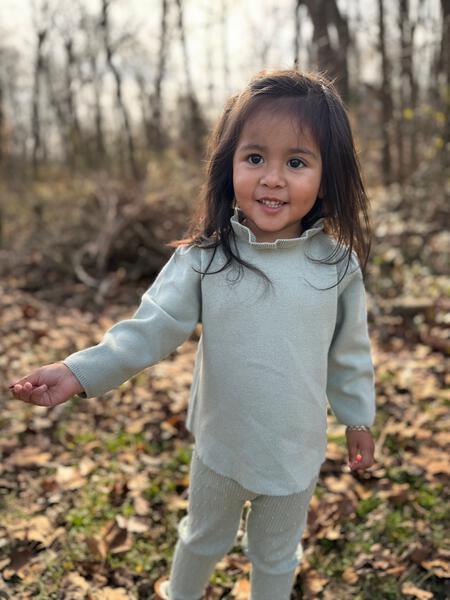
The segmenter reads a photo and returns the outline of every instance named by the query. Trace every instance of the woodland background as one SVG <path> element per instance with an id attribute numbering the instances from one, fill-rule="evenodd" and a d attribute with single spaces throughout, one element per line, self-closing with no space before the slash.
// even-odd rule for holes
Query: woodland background
<path id="1" fill-rule="evenodd" d="M 183 235 L 201 187 L 205 140 L 228 95 L 240 88 L 254 72 L 266 67 L 320 69 L 333 77 L 349 109 L 371 202 L 373 241 L 366 282 L 370 331 L 377 379 L 376 464 L 362 476 L 350 473 L 346 463 L 345 431 L 330 412 L 328 453 L 312 503 L 304 541 L 305 557 L 297 572 L 293 598 L 338 600 L 441 599 L 449 597 L 449 417 L 450 283 L 449 270 L 449 129 L 450 3 L 446 0 L 267 0 L 240 2 L 231 0 L 65 1 L 3 1 L 0 7 L 0 370 L 2 377 L 0 425 L 0 598 L 117 600 L 152 598 L 161 578 L 167 576 L 176 539 L 176 525 L 186 512 L 189 466 L 193 441 L 185 427 L 188 392 L 200 329 L 173 354 L 102 398 L 71 401 L 51 410 L 22 403 L 11 398 L 6 385 L 41 365 L 63 359 L 67 354 L 98 342 L 107 327 L 133 313 L 142 295 L 173 251 L 164 244 Z M 207 592 L 208 598 L 248 599 L 250 566 L 240 548 L 241 529 L 234 549 L 218 564 Z"/>

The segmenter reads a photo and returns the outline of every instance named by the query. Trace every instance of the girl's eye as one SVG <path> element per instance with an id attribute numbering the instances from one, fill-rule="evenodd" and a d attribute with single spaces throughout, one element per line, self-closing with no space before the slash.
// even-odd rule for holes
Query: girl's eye
<path id="1" fill-rule="evenodd" d="M 261 156 L 257 154 L 252 154 L 247 157 L 247 160 L 250 160 L 251 164 L 259 164 L 259 162 L 253 162 L 253 158 L 261 159 Z"/>
<path id="2" fill-rule="evenodd" d="M 291 158 L 289 162 L 292 164 L 293 163 L 297 163 L 293 165 L 290 166 L 293 166 L 295 168 L 299 167 L 301 165 L 305 166 L 305 164 L 302 160 L 297 158 L 293 158 L 292 160 Z"/>

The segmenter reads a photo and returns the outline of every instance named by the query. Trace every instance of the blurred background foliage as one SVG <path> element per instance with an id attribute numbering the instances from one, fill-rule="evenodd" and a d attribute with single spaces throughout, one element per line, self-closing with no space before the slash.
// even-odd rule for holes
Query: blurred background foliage
<path id="1" fill-rule="evenodd" d="M 238 90 L 255 71 L 268 67 L 318 69 L 334 78 L 351 114 L 366 182 L 373 198 L 388 189 L 394 210 L 418 208 L 420 221 L 427 202 L 427 220 L 440 220 L 447 214 L 449 125 L 449 3 L 445 0 L 407 0 L 367 2 L 359 0 L 290 0 L 241 3 L 231 0 L 210 3 L 203 0 L 153 0 L 145 4 L 107 0 L 68 2 L 64 0 L 22 0 L 23 6 L 3 4 L 0 44 L 0 250 L 3 275 L 15 273 L 15 285 L 63 301 L 67 298 L 63 282 L 81 282 L 97 305 L 115 294 L 120 284 L 154 276 L 171 253 L 163 244 L 185 233 L 189 216 L 194 212 L 203 175 L 205 140 L 228 95 Z"/>

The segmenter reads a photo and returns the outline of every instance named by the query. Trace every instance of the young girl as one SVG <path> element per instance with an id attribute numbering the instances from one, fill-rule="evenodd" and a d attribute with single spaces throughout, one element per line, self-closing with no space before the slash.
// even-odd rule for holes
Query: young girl
<path id="1" fill-rule="evenodd" d="M 56 406 L 76 394 L 84 398 L 99 396 L 166 357 L 190 336 L 199 321 L 202 325 L 188 407 L 187 427 L 196 439 L 190 471 L 188 513 L 181 521 L 169 580 L 159 590 L 160 597 L 175 600 L 199 600 L 217 563 L 234 545 L 245 501 L 251 501 L 243 547 L 252 564 L 251 600 L 288 600 L 302 552 L 301 542 L 310 502 L 326 452 L 327 434 L 327 400 L 339 422 L 345 424 L 350 466 L 359 472 L 373 464 L 374 445 L 370 430 L 375 418 L 374 374 L 368 330 L 363 275 L 370 247 L 360 220 L 361 212 L 368 232 L 367 201 L 346 111 L 332 84 L 321 75 L 284 70 L 257 72 L 243 91 L 230 99 L 209 141 L 203 211 L 191 222 L 190 237 L 171 244 L 177 248 L 145 295 L 133 317 L 113 325 L 98 345 L 74 353 L 61 362 L 43 366 L 12 386 L 14 397 L 37 405 Z"/>

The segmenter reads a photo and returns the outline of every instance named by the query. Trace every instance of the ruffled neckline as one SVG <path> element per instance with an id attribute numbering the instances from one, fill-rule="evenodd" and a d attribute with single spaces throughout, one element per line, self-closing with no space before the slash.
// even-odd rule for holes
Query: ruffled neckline
<path id="1" fill-rule="evenodd" d="M 247 242 L 252 246 L 258 249 L 271 249 L 289 247 L 299 245 L 323 230 L 325 222 L 325 218 L 321 217 L 314 222 L 312 226 L 302 233 L 301 236 L 293 238 L 281 238 L 271 242 L 258 242 L 253 232 L 245 225 L 241 222 L 244 218 L 244 214 L 240 208 L 236 207 L 235 206 L 233 214 L 230 218 L 231 225 L 237 237 Z"/>

